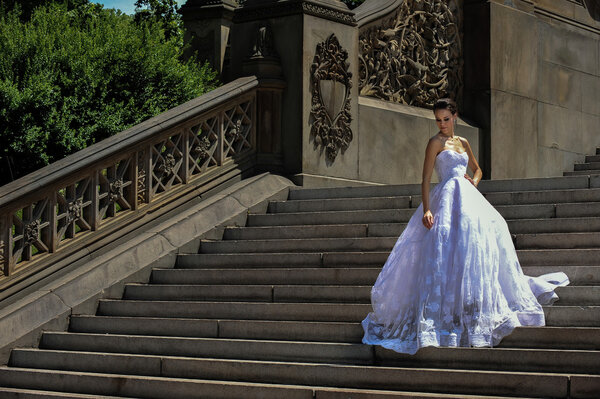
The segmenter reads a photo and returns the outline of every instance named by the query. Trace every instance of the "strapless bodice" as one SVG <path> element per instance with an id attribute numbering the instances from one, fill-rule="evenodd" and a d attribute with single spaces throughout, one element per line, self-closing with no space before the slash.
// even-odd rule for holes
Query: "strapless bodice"
<path id="1" fill-rule="evenodd" d="M 440 182 L 444 181 L 450 178 L 458 176 L 463 176 L 465 175 L 468 163 L 468 156 L 467 152 L 459 153 L 453 150 L 444 150 L 437 155 L 435 163 L 435 170 L 438 176 Z"/>

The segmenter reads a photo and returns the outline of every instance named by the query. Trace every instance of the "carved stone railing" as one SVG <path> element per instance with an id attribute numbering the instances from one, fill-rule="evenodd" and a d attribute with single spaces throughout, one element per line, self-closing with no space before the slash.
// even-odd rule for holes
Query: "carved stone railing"
<path id="1" fill-rule="evenodd" d="M 169 203 L 197 194 L 198 187 L 220 181 L 236 172 L 253 167 L 256 154 L 256 101 L 258 81 L 254 76 L 237 80 L 153 118 L 20 179 L 0 188 L 0 291 L 33 274 L 42 271 L 58 261 L 86 248 L 90 245 Z"/>
<path id="2" fill-rule="evenodd" d="M 359 91 L 360 95 L 421 107 L 431 107 L 437 98 L 449 96 L 461 103 L 463 83 L 462 36 L 462 0 L 368 0 L 355 10 L 356 17 L 359 28 Z"/>

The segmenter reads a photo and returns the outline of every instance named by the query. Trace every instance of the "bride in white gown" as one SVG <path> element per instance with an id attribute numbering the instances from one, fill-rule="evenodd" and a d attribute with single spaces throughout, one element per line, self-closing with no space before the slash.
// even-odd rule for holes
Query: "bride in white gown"
<path id="1" fill-rule="evenodd" d="M 443 98 L 434 105 L 434 112 L 440 132 L 431 138 L 427 146 L 423 170 L 422 202 L 396 243 L 372 289 L 371 296 L 373 310 L 362 322 L 364 332 L 363 343 L 376 344 L 399 352 L 413 354 L 423 346 L 495 346 L 517 326 L 543 326 L 545 322 L 541 304 L 551 303 L 557 298 L 554 292 L 556 285 L 566 285 L 569 281 L 564 273 L 556 273 L 534 278 L 523 275 L 506 222 L 476 188 L 482 174 L 467 139 L 453 135 L 457 115 L 455 102 Z M 429 193 L 429 184 L 434 166 L 440 182 Z M 465 173 L 468 165 L 473 172 L 473 179 Z"/>

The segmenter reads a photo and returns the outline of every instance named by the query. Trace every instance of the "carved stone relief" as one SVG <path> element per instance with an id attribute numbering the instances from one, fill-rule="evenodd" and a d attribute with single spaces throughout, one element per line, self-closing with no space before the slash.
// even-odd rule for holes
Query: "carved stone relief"
<path id="1" fill-rule="evenodd" d="M 311 93 L 312 97 L 311 112 L 312 125 L 311 130 L 311 136 L 314 141 L 315 148 L 322 146 L 326 153 L 327 160 L 332 163 L 340 151 L 345 151 L 353 137 L 350 125 L 351 120 L 350 107 L 350 90 L 352 86 L 351 79 L 352 75 L 349 71 L 348 54 L 340 45 L 336 37 L 333 33 L 323 42 L 318 44 L 311 68 Z"/>
<path id="2" fill-rule="evenodd" d="M 462 42 L 461 38 L 462 24 L 461 11 L 462 0 L 406 0 L 399 9 L 395 17 L 384 21 L 381 25 L 367 28 L 359 33 L 359 85 L 360 95 L 369 96 L 400 103 L 422 107 L 431 107 L 439 97 L 453 97 L 459 104 L 462 96 L 463 79 Z"/>

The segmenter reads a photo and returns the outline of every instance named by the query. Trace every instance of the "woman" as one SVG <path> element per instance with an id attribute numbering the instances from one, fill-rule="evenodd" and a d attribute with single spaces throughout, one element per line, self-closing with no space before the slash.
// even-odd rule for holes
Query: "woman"
<path id="1" fill-rule="evenodd" d="M 422 202 L 396 243 L 372 289 L 371 295 L 373 310 L 362 322 L 365 333 L 363 339 L 365 344 L 377 344 L 399 352 L 413 354 L 422 346 L 494 346 L 518 325 L 541 326 L 545 324 L 543 309 L 536 297 L 549 302 L 555 299 L 554 284 L 549 284 L 548 280 L 565 285 L 569 283 L 565 274 L 560 273 L 534 278 L 523 276 L 506 222 L 476 188 L 483 174 L 466 139 L 456 136 L 454 132 L 458 115 L 455 103 L 449 99 L 439 99 L 434 106 L 434 113 L 439 132 L 429 140 L 426 150 L 422 178 Z M 439 177 L 439 182 L 430 192 L 429 184 L 434 167 Z M 473 179 L 466 172 L 467 164 L 473 172 Z"/>

